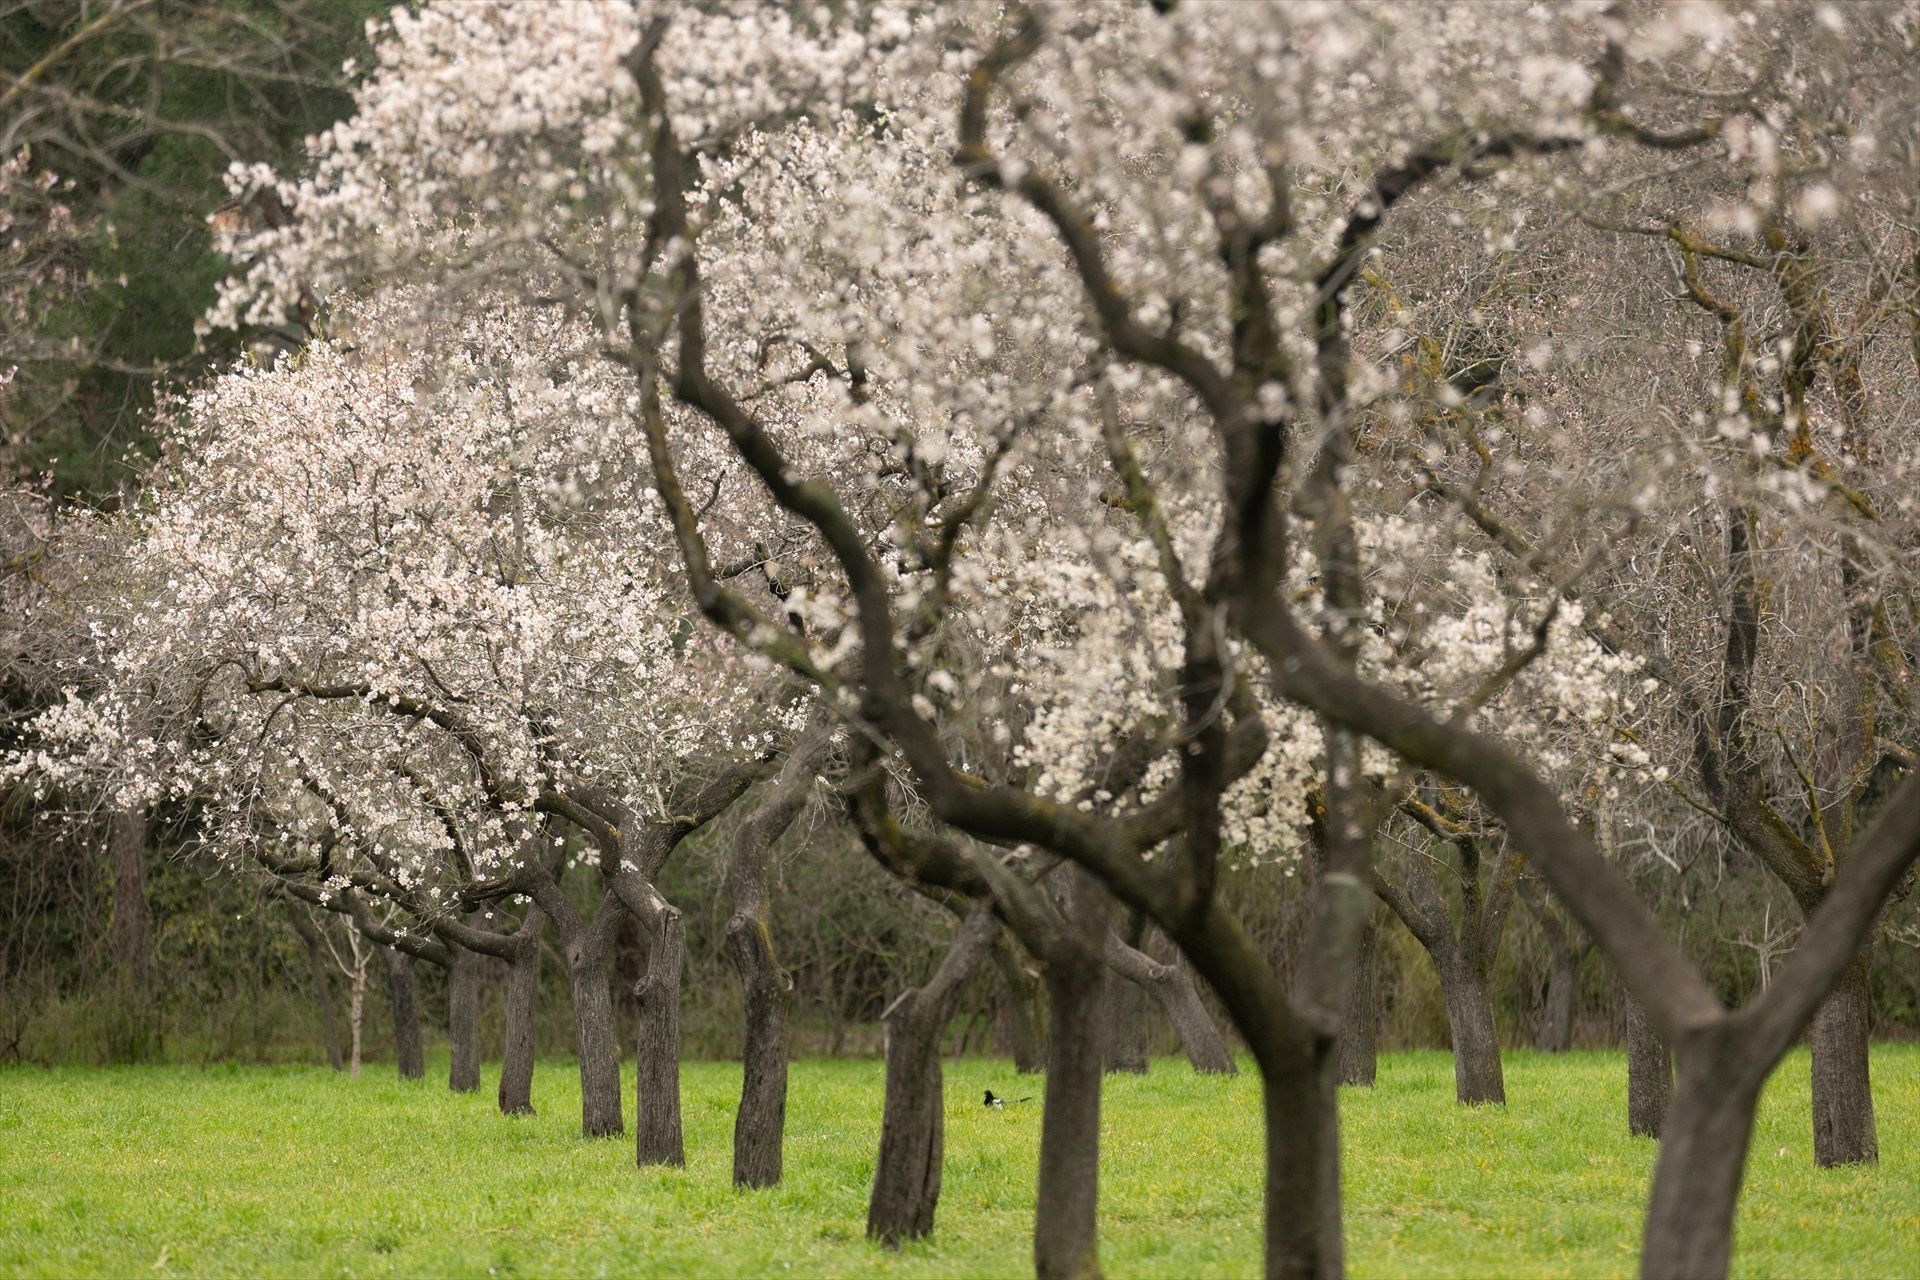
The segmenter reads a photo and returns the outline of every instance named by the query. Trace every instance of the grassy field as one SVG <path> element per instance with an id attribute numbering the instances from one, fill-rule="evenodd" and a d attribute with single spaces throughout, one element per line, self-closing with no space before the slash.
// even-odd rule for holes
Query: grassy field
<path id="1" fill-rule="evenodd" d="M 946 1177 L 936 1237 L 896 1255 L 867 1245 L 861 1236 L 879 1112 L 881 1067 L 875 1062 L 805 1061 L 793 1072 L 785 1185 L 768 1193 L 736 1194 L 729 1182 L 731 1111 L 739 1070 L 727 1064 L 692 1064 L 685 1077 L 689 1169 L 636 1171 L 627 1139 L 588 1143 L 577 1136 L 577 1087 L 569 1062 L 543 1063 L 536 1084 L 537 1118 L 507 1121 L 493 1112 L 490 1092 L 455 1098 L 444 1089 L 444 1057 L 425 1083 L 401 1084 L 384 1065 L 357 1082 L 312 1067 L 0 1071 L 0 1275 L 614 1275 L 989 1276 L 1030 1274 L 1027 1236 L 1040 1114 L 1034 1104 L 993 1113 L 976 1104 L 983 1086 L 1017 1095 L 1036 1091 L 996 1061 L 962 1061 L 949 1067 Z M 1450 1060 L 1442 1053 L 1409 1053 L 1383 1059 L 1379 1088 L 1345 1096 L 1347 1233 L 1355 1276 L 1586 1276 L 1630 1274 L 1653 1145 L 1624 1137 L 1624 1066 L 1617 1054 L 1509 1055 L 1509 1107 L 1468 1111 L 1452 1104 Z M 1150 1077 L 1111 1079 L 1106 1097 L 1102 1209 L 1103 1262 L 1114 1276 L 1251 1275 L 1258 1269 L 1258 1091 L 1253 1079 L 1198 1079 L 1179 1063 L 1157 1062 Z M 1818 1173 L 1811 1166 L 1805 1058 L 1789 1060 L 1763 1106 L 1742 1212 L 1734 1270 L 1741 1276 L 1920 1276 L 1920 1048 L 1883 1047 L 1874 1062 L 1883 1162 L 1877 1169 Z"/>

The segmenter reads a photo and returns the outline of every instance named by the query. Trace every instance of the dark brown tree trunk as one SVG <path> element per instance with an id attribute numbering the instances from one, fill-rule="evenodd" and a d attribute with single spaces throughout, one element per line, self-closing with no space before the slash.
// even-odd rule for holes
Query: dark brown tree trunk
<path id="1" fill-rule="evenodd" d="M 1107 891 L 1086 873 L 1073 869 L 1068 888 L 1070 929 L 1053 941 L 1046 959 L 1045 980 L 1051 1016 L 1034 1235 L 1036 1280 L 1090 1280 L 1100 1275 L 1097 1229 L 1100 1111 L 1103 1061 L 1111 1061 L 1105 1047 L 1105 1015 L 1113 1006 L 1106 996 L 1106 943 L 1126 945 L 1107 931 L 1110 903 Z"/>
<path id="2" fill-rule="evenodd" d="M 1680 1057 L 1678 1089 L 1667 1121 L 1655 1170 L 1642 1245 L 1641 1274 L 1646 1280 L 1693 1280 L 1726 1276 L 1731 1254 L 1735 1213 L 1763 1072 L 1748 1071 L 1733 1062 L 1716 1063 L 1707 1053 Z"/>
<path id="3" fill-rule="evenodd" d="M 1625 1012 L 1628 1061 L 1628 1120 L 1630 1135 L 1659 1138 L 1666 1123 L 1673 1087 L 1672 1063 L 1668 1047 L 1658 1034 L 1638 1000 L 1622 987 Z"/>
<path id="4" fill-rule="evenodd" d="M 1378 1019 L 1376 942 L 1378 928 L 1377 913 L 1370 909 L 1358 938 L 1351 977 L 1346 988 L 1338 1050 L 1337 1080 L 1340 1084 L 1372 1088 L 1377 1078 L 1377 1023 Z"/>
<path id="5" fill-rule="evenodd" d="M 448 979 L 449 1029 L 451 1054 L 449 1088 L 460 1093 L 477 1091 L 480 1083 L 480 1049 L 478 1037 L 481 955 L 462 947 L 450 947 L 452 954 L 447 970 Z"/>
<path id="6" fill-rule="evenodd" d="M 684 957 L 684 925 L 679 911 L 661 901 L 661 908 L 646 924 L 648 933 L 647 974 L 634 989 L 639 1007 L 636 1100 L 636 1157 L 638 1165 L 685 1165 L 679 1074 L 679 1006 Z"/>
<path id="7" fill-rule="evenodd" d="M 1816 1163 L 1821 1167 L 1878 1162 L 1877 1134 L 1869 1068 L 1870 994 L 1866 958 L 1855 957 L 1838 984 L 1817 1009 L 1808 1032 L 1811 1051 L 1813 1142 Z"/>
<path id="8" fill-rule="evenodd" d="M 783 1143 L 788 1071 L 786 1034 L 790 981 L 777 963 L 766 921 L 736 912 L 727 925 L 727 949 L 742 983 L 745 1003 L 742 1092 L 735 1125 L 733 1179 L 736 1186 L 756 1188 L 778 1185 L 783 1173 Z"/>
<path id="9" fill-rule="evenodd" d="M 417 1008 L 416 983 L 412 957 L 394 947 L 381 947 L 387 974 L 394 1029 L 397 1070 L 402 1079 L 418 1079 L 424 1077 L 424 1056 Z"/>
<path id="10" fill-rule="evenodd" d="M 541 953 L 539 943 L 544 919 L 538 907 L 529 905 L 528 915 L 517 932 L 518 951 L 509 963 L 505 1005 L 505 1036 L 498 1099 L 499 1110 L 505 1115 L 534 1115 L 531 1089 L 536 1050 L 534 1023 L 539 982 Z"/>
<path id="11" fill-rule="evenodd" d="M 319 931 L 304 913 L 304 908 L 294 902 L 289 908 L 295 929 L 302 939 L 307 952 L 316 1006 L 319 1010 L 328 1062 L 332 1070 L 339 1072 L 345 1069 L 345 1057 L 331 992 L 329 976 L 331 969 Z"/>
<path id="12" fill-rule="evenodd" d="M 886 1012 L 886 1077 L 882 1128 L 867 1227 L 869 1238 L 894 1246 L 932 1233 L 940 1190 L 943 1141 L 943 1084 L 940 1052 L 942 1036 L 962 985 L 985 956 L 997 925 L 989 909 L 977 906 L 962 924 L 933 978 L 924 987 L 903 993 Z"/>
<path id="13" fill-rule="evenodd" d="M 1109 968 L 1126 982 L 1110 983 L 1110 987 L 1130 986 L 1152 996 L 1174 1026 L 1192 1067 L 1199 1072 L 1232 1075 L 1238 1070 L 1226 1042 L 1201 1000 L 1191 973 L 1181 963 L 1160 963 L 1111 934 L 1107 943 L 1105 959 Z"/>
<path id="14" fill-rule="evenodd" d="M 110 931 L 110 943 L 116 985 L 131 995 L 146 991 L 150 976 L 150 918 L 146 895 L 145 856 L 149 826 L 145 809 L 125 807 L 112 814 L 109 839 L 114 875 L 114 890 Z"/>
<path id="15" fill-rule="evenodd" d="M 585 1137 L 615 1136 L 625 1132 L 620 1099 L 619 1055 L 609 981 L 610 947 L 569 946 L 569 973 L 582 1093 L 582 1132 Z"/>
<path id="16" fill-rule="evenodd" d="M 1018 945 L 1003 929 L 996 936 L 991 954 L 1000 979 L 995 1019 L 996 1050 L 1012 1056 L 1018 1074 L 1036 1074 L 1045 1071 L 1046 1018 L 1040 995 L 1040 984 L 1023 963 Z"/>
<path id="17" fill-rule="evenodd" d="M 1441 966 L 1440 973 L 1452 1043 L 1457 1101 L 1465 1105 L 1504 1104 L 1505 1100 L 1501 1059 L 1488 981 L 1485 972 L 1463 958 Z"/>

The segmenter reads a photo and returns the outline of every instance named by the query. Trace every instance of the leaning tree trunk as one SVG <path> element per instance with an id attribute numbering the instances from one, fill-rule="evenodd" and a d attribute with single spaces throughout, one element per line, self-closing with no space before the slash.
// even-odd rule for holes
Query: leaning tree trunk
<path id="1" fill-rule="evenodd" d="M 1463 1104 L 1505 1104 L 1502 1067 L 1487 973 L 1467 957 L 1457 957 L 1439 967 L 1452 1041 L 1457 1101 Z"/>
<path id="2" fill-rule="evenodd" d="M 450 945 L 451 956 L 447 971 L 448 977 L 449 1030 L 451 1049 L 449 1088 L 454 1092 L 463 1093 L 477 1091 L 480 1083 L 480 1050 L 478 1037 L 481 955 L 465 948 Z"/>
<path id="3" fill-rule="evenodd" d="M 1666 1122 L 1673 1090 L 1673 1077 L 1671 1057 L 1667 1044 L 1660 1038 L 1639 1001 L 1623 988 L 1628 1060 L 1628 1113 L 1629 1131 L 1632 1136 L 1660 1137 Z"/>
<path id="4" fill-rule="evenodd" d="M 943 1084 L 940 1052 L 942 1036 L 963 984 L 984 957 L 997 925 L 989 907 L 975 907 L 963 922 L 933 978 L 921 988 L 903 993 L 884 1014 L 886 1075 L 882 1128 L 867 1227 L 869 1237 L 894 1247 L 932 1232 L 940 1189 L 943 1140 Z"/>
<path id="5" fill-rule="evenodd" d="M 1039 992 L 1041 986 L 1023 964 L 1017 943 L 1002 929 L 995 938 L 991 957 L 1001 980 L 995 1018 L 996 1050 L 1011 1055 L 1018 1074 L 1036 1074 L 1045 1070 L 1046 1018 Z"/>
<path id="6" fill-rule="evenodd" d="M 638 1165 L 685 1165 L 679 1073 L 679 1007 L 685 948 L 683 920 L 679 911 L 661 899 L 644 922 L 648 931 L 647 974 L 635 988 L 639 1014 L 636 1090 L 636 1158 Z"/>
<path id="7" fill-rule="evenodd" d="M 540 935 L 545 916 L 531 903 L 516 936 L 517 951 L 509 963 L 505 1008 L 505 1036 L 498 1099 L 499 1110 L 505 1115 L 531 1115 L 536 1113 L 530 1096 L 536 1048 L 534 1023 L 540 971 Z"/>
<path id="8" fill-rule="evenodd" d="M 1878 1145 L 1869 1066 L 1870 996 L 1867 962 L 1858 955 L 1845 971 L 1839 983 L 1817 1009 L 1810 1027 L 1813 1142 L 1816 1164 L 1823 1167 L 1860 1163 L 1878 1163 Z"/>
<path id="9" fill-rule="evenodd" d="M 1161 963 L 1113 935 L 1109 935 L 1104 958 L 1107 965 L 1127 982 L 1109 983 L 1109 987 L 1131 986 L 1151 995 L 1173 1024 L 1192 1067 L 1198 1072 L 1233 1075 L 1238 1071 L 1229 1048 L 1201 1000 L 1191 973 L 1180 963 Z"/>
<path id="10" fill-rule="evenodd" d="M 1051 1016 L 1034 1235 L 1036 1280 L 1085 1280 L 1100 1276 L 1097 1229 L 1100 1109 L 1105 1041 L 1104 1015 L 1113 1005 L 1102 996 L 1106 981 L 1105 951 L 1108 940 L 1125 945 L 1107 930 L 1110 902 L 1106 889 L 1077 867 L 1070 874 L 1068 889 L 1069 928 L 1049 941 L 1044 974 Z"/>
<path id="11" fill-rule="evenodd" d="M 383 947 L 393 1020 L 397 1069 L 402 1079 L 418 1079 L 424 1077 L 424 1059 L 417 1005 L 416 981 L 412 957 L 396 948 Z"/>
<path id="12" fill-rule="evenodd" d="M 1646 1280 L 1686 1280 L 1727 1275 L 1731 1255 L 1735 1213 L 1764 1070 L 1755 1071 L 1723 1049 L 1720 1062 L 1710 1051 L 1680 1056 L 1678 1085 L 1672 1110 L 1667 1119 L 1655 1169 L 1642 1246 L 1641 1273 Z"/>
<path id="13" fill-rule="evenodd" d="M 1370 909 L 1358 937 L 1351 976 L 1346 987 L 1338 1049 L 1337 1079 L 1339 1084 L 1372 1088 L 1377 1078 L 1377 1032 L 1378 1010 L 1376 950 L 1378 923 L 1375 912 Z"/>

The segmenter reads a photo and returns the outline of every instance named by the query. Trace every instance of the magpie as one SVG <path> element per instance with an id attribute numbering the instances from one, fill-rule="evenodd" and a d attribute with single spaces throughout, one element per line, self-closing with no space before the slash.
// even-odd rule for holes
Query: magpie
<path id="1" fill-rule="evenodd" d="M 1011 1102 L 1016 1104 L 1028 1102 L 1032 1100 L 1030 1096 L 1016 1099 L 1007 1099 L 996 1096 L 991 1089 L 985 1089 L 984 1094 L 984 1106 L 991 1108 L 1003 1108 Z"/>

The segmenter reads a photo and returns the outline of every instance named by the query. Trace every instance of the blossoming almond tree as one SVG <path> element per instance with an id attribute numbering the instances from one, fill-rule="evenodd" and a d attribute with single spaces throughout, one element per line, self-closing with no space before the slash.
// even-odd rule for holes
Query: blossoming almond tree
<path id="1" fill-rule="evenodd" d="M 1619 181 L 1720 140 L 1734 122 L 1794 110 L 1793 84 L 1767 52 L 1825 39 L 1798 18 L 1758 13 L 1724 27 L 1691 6 L 1630 16 L 1564 9 L 1498 22 L 1471 8 L 1353 5 L 1243 12 L 1199 5 L 1002 15 L 983 9 L 721 9 L 436 6 L 397 19 L 354 119 L 320 142 L 315 176 L 279 190 L 296 221 L 247 245 L 256 262 L 228 295 L 228 315 L 262 318 L 312 288 L 384 276 L 430 279 L 451 308 L 479 278 L 590 315 L 635 383 L 609 424 L 639 426 L 700 607 L 725 630 L 804 676 L 854 722 L 852 802 L 875 851 L 902 872 L 1024 909 L 1010 860 L 898 821 L 884 769 L 896 760 L 934 819 L 991 845 L 1035 846 L 1064 856 L 1167 930 L 1217 990 L 1262 1068 L 1269 1107 L 1268 1271 L 1331 1274 L 1341 1266 L 1330 1062 L 1347 966 L 1369 893 L 1365 736 L 1475 792 L 1623 973 L 1680 1054 L 1681 1086 L 1650 1209 L 1644 1264 L 1651 1274 L 1723 1272 L 1747 1128 L 1760 1081 L 1809 1014 L 1915 849 L 1901 834 L 1920 798 L 1912 784 L 1894 796 L 1824 900 L 1800 953 L 1759 1003 L 1727 1014 L 1574 822 L 1549 772 L 1476 724 L 1474 698 L 1439 715 L 1392 672 L 1366 669 L 1366 571 L 1355 530 L 1365 407 L 1392 386 L 1357 363 L 1353 289 L 1401 201 L 1437 187 L 1436 206 L 1514 208 L 1530 181 Z M 996 550 L 1031 551 L 1040 527 L 1073 529 L 1072 555 L 1103 554 L 1119 528 L 1151 547 L 1177 621 L 1177 665 L 1142 686 L 1173 689 L 1175 713 L 1144 724 L 1145 761 L 1105 743 L 1130 785 L 1066 802 L 999 767 L 989 730 L 998 684 L 969 688 L 939 662 Z M 1228 792 L 1267 745 L 1255 681 L 1321 718 L 1328 847 L 1299 992 L 1285 990 L 1215 894 Z M 1045 1143 L 1035 1261 L 1047 1275 L 1096 1270 L 1090 1171 Z M 813 531 L 775 610 L 712 572 L 732 537 L 786 520 Z M 1142 467 L 1142 434 L 1100 412 L 1099 389 L 1132 383 L 1176 408 L 1175 477 Z M 718 440 L 761 486 L 708 504 L 695 480 Z M 1310 531 L 1322 602 L 1310 619 L 1288 593 L 1296 527 Z M 1179 479 L 1191 472 L 1215 517 L 1199 556 L 1182 551 Z M 1158 791 L 1125 798 L 1161 760 Z M 1064 1099 L 1084 1134 L 1087 1099 Z"/>

